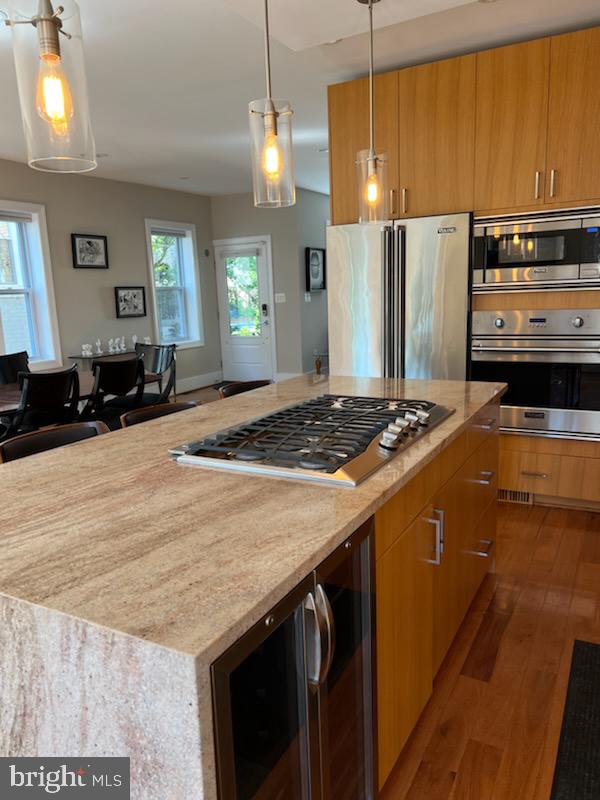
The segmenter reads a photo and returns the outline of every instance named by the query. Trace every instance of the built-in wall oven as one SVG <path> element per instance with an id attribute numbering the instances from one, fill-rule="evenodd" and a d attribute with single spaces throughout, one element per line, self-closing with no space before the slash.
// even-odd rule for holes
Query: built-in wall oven
<path id="1" fill-rule="evenodd" d="M 534 310 L 474 311 L 472 319 L 472 351 L 471 376 L 473 380 L 506 382 L 509 388 L 502 401 L 501 426 L 507 432 L 521 432 L 562 437 L 600 440 L 600 310 L 583 309 L 579 310 Z"/>
<path id="2" fill-rule="evenodd" d="M 474 224 L 473 253 L 473 292 L 481 292 L 531 289 L 600 286 L 600 209 L 591 209 L 584 211 L 559 212 L 544 216 L 523 215 L 482 219 L 477 219 Z"/>
<path id="3" fill-rule="evenodd" d="M 372 517 L 219 659 L 213 664 L 212 671 L 219 800 L 375 800 L 374 562 L 374 526 Z"/>

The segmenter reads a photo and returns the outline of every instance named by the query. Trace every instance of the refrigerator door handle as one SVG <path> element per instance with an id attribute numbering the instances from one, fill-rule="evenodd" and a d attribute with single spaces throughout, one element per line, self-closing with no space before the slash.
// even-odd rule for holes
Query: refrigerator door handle
<path id="1" fill-rule="evenodd" d="M 325 625 L 327 637 L 327 649 L 323 667 L 321 671 L 320 683 L 324 683 L 326 680 L 332 665 L 336 642 L 336 636 L 335 623 L 332 609 L 323 586 L 317 582 L 315 591 L 316 605 L 318 611 L 322 616 L 325 621 Z"/>
<path id="2" fill-rule="evenodd" d="M 304 601 L 306 636 L 307 677 L 309 686 L 317 688 L 324 679 L 325 662 L 323 657 L 328 645 L 327 627 L 318 609 L 314 594 L 309 592 Z"/>

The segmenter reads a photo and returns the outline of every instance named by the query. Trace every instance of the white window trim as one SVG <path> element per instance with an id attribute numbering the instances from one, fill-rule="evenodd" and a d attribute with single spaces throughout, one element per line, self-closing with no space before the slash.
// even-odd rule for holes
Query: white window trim
<path id="1" fill-rule="evenodd" d="M 36 265 L 42 270 L 46 301 L 45 305 L 46 317 L 46 336 L 49 340 L 46 347 L 54 356 L 50 358 L 31 360 L 30 365 L 31 371 L 38 371 L 59 368 L 63 366 L 62 349 L 61 345 L 50 251 L 45 206 L 41 204 L 36 204 L 5 199 L 0 199 L 0 212 L 30 215 L 33 223 L 30 235 L 34 239 L 41 257 L 41 264 Z M 39 329 L 39 308 L 33 321 L 41 338 L 44 334 Z"/>
<path id="2" fill-rule="evenodd" d="M 198 338 L 175 342 L 178 350 L 205 347 L 203 310 L 202 305 L 202 295 L 200 281 L 200 264 L 198 256 L 198 250 L 195 224 L 153 219 L 145 219 L 145 226 L 150 293 L 152 304 L 152 324 L 156 342 L 160 343 L 160 335 L 157 308 L 157 301 L 153 263 L 151 237 L 153 229 L 162 228 L 180 231 L 191 235 L 191 239 L 194 264 L 195 288 L 194 297 L 197 310 L 197 316 Z"/>

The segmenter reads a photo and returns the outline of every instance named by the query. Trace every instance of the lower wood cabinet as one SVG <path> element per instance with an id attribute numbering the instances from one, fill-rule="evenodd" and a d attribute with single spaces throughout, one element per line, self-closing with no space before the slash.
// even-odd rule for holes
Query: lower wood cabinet
<path id="1" fill-rule="evenodd" d="M 446 449 L 426 468 L 428 481 L 411 482 L 376 514 L 377 667 L 379 787 L 383 786 L 431 694 L 433 679 L 486 572 L 493 568 L 496 528 L 498 445 L 497 409 L 495 405 L 473 423 L 474 427 Z M 421 499 L 420 510 L 409 513 L 416 495 Z M 429 499 L 423 498 L 426 484 L 430 487 Z"/>

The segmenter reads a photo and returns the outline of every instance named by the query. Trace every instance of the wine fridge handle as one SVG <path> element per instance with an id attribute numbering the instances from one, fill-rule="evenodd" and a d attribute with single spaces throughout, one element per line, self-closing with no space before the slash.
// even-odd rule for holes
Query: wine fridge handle
<path id="1" fill-rule="evenodd" d="M 317 583 L 315 592 L 316 598 L 316 607 L 324 619 L 327 637 L 327 648 L 321 675 L 320 683 L 323 683 L 327 678 L 332 664 L 335 651 L 336 639 L 336 633 L 335 622 L 332 609 L 328 597 L 321 583 Z"/>

